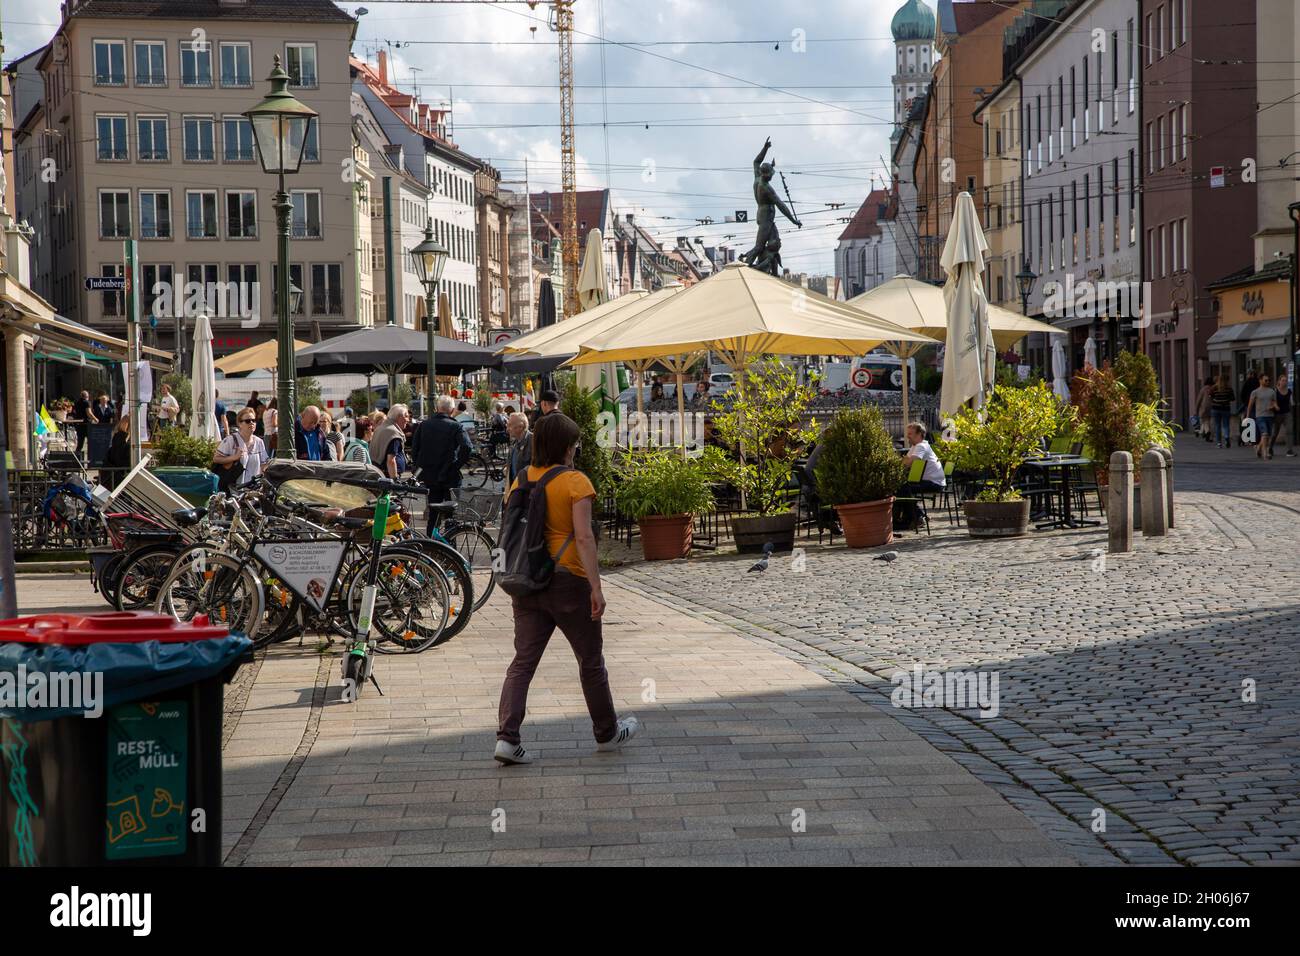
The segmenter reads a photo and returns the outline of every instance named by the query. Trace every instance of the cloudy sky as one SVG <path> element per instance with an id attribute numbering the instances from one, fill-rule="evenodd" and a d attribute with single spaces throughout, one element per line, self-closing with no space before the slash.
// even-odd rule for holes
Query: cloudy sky
<path id="1" fill-rule="evenodd" d="M 577 0 L 575 48 L 579 188 L 612 187 L 617 212 L 632 212 L 661 240 L 687 234 L 716 241 L 731 233 L 740 252 L 752 243 L 754 226 L 723 223 L 738 209 L 752 209 L 750 163 L 768 135 L 804 228 L 798 232 L 783 223 L 784 262 L 797 272 L 833 273 L 833 248 L 843 223 L 883 174 L 892 119 L 890 19 L 900 0 Z M 466 151 L 493 162 L 507 179 L 523 180 L 525 156 L 532 189 L 560 189 L 556 43 L 542 2 L 534 13 L 523 3 L 434 4 L 369 0 L 339 5 L 352 13 L 364 7 L 354 53 L 373 62 L 378 50 L 388 48 L 392 75 L 405 90 L 415 81 L 426 101 L 452 100 L 456 140 Z M 47 42 L 58 19 L 58 0 L 0 0 L 7 60 Z"/>

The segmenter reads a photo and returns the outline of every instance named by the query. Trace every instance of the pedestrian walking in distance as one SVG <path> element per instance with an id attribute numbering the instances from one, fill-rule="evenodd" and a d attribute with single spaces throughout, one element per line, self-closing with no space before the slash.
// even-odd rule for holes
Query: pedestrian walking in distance
<path id="1" fill-rule="evenodd" d="M 558 627 L 568 641 L 577 660 L 580 680 L 598 751 L 617 750 L 640 730 L 636 717 L 617 717 L 603 655 L 602 618 L 607 606 L 602 589 L 592 520 L 592 506 L 596 492 L 588 477 L 572 467 L 579 445 L 579 425 L 560 412 L 540 416 L 534 429 L 531 463 L 510 488 L 510 494 L 545 495 L 545 547 L 554 562 L 554 571 L 545 587 L 513 598 L 515 656 L 507 670 L 501 693 L 495 760 L 507 765 L 529 763 L 534 759 L 521 744 L 520 730 L 525 716 L 528 688 L 554 630 Z"/>

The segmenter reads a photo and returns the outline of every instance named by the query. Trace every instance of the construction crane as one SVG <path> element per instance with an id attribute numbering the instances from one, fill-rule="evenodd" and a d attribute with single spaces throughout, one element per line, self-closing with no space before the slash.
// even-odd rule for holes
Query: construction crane
<path id="1" fill-rule="evenodd" d="M 574 135 L 574 93 L 573 60 L 574 0 L 420 0 L 432 4 L 497 3 L 525 3 L 534 12 L 539 4 L 545 4 L 549 10 L 549 26 L 558 38 L 562 196 L 561 250 L 564 287 L 564 317 L 571 317 L 576 311 L 579 256 L 576 192 L 576 153 Z M 531 220 L 526 228 L 531 229 Z"/>

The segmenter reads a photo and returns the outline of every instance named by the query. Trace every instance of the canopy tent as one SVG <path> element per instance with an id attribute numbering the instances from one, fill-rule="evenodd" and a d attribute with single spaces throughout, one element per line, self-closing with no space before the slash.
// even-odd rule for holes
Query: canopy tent
<path id="1" fill-rule="evenodd" d="M 863 355 L 884 341 L 935 341 L 922 333 L 913 332 L 878 317 L 735 262 L 714 275 L 646 309 L 638 315 L 586 341 L 570 364 L 578 365 L 614 361 L 663 359 L 676 374 L 679 417 L 685 421 L 683 379 L 685 370 L 702 351 L 713 350 L 738 374 L 737 387 L 743 389 L 743 372 L 754 356 L 767 353 L 790 355 L 822 354 Z"/>
<path id="2" fill-rule="evenodd" d="M 366 374 L 376 369 L 387 371 L 390 375 L 402 372 L 427 373 L 427 336 L 425 332 L 394 325 L 381 325 L 340 335 L 306 347 L 296 354 L 297 371 L 321 375 L 344 373 Z M 463 371 L 500 367 L 500 361 L 490 349 L 459 340 L 436 335 L 436 373 L 455 376 Z"/>
<path id="3" fill-rule="evenodd" d="M 946 340 L 948 319 L 943 290 L 938 286 L 904 275 L 898 275 L 884 283 L 849 300 L 849 305 L 862 308 L 904 327 L 927 334 L 940 341 Z M 1061 329 L 1000 307 L 988 305 L 988 323 L 998 350 L 1006 350 L 1029 333 L 1038 332 L 1060 335 L 1065 333 Z M 904 421 L 909 418 L 908 369 L 907 360 L 916 354 L 925 343 L 886 342 L 885 347 L 901 359 L 903 381 L 902 396 Z"/>
<path id="4" fill-rule="evenodd" d="M 227 375 L 267 369 L 274 370 L 278 368 L 278 351 L 279 343 L 275 338 L 221 358 L 213 362 L 213 367 Z M 297 353 L 308 347 L 309 343 L 294 339 L 294 351 Z"/>
<path id="5" fill-rule="evenodd" d="M 973 200 L 968 192 L 958 194 L 953 220 L 939 261 L 948 277 L 942 291 L 948 315 L 940 412 L 952 414 L 969 399 L 974 399 L 976 408 L 982 405 L 994 378 L 996 351 L 988 320 L 988 304 L 982 285 L 985 256 L 989 247 L 979 223 Z"/>

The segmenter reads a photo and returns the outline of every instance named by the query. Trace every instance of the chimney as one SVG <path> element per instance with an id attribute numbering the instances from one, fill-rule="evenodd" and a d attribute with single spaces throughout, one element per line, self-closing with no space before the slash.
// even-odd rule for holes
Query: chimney
<path id="1" fill-rule="evenodd" d="M 386 50 L 380 50 L 378 54 L 378 73 L 381 84 L 388 86 L 388 62 Z"/>

